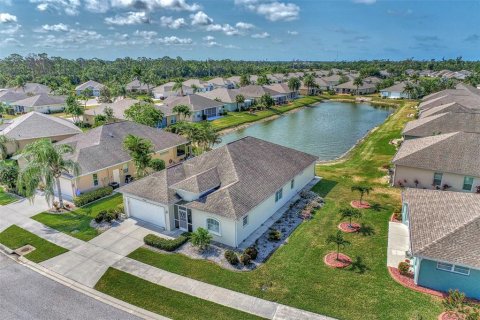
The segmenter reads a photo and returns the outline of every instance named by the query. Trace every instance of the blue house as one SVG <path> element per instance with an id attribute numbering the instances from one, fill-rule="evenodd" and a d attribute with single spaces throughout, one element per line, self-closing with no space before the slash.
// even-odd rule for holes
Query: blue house
<path id="1" fill-rule="evenodd" d="M 414 280 L 417 285 L 445 292 L 451 289 L 457 289 L 466 294 L 467 297 L 480 299 L 480 194 L 407 188 L 402 195 L 403 208 L 402 213 L 402 222 L 409 228 L 410 242 L 411 267 L 414 273 Z"/>

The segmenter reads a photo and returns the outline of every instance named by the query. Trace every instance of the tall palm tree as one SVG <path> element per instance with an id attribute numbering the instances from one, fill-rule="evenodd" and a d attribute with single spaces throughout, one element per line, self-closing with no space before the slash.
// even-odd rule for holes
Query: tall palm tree
<path id="1" fill-rule="evenodd" d="M 304 84 L 307 88 L 308 95 L 312 94 L 311 93 L 311 89 L 315 88 L 317 85 L 313 76 L 314 75 L 309 74 L 305 76 L 303 80 Z"/>
<path id="2" fill-rule="evenodd" d="M 239 104 L 241 104 L 245 102 L 245 97 L 241 94 L 239 94 L 235 96 L 235 100 L 237 105 L 237 110 L 241 110 L 239 108 Z"/>
<path id="3" fill-rule="evenodd" d="M 359 87 L 363 85 L 363 79 L 360 77 L 358 77 L 354 79 L 353 84 L 354 85 L 356 86 L 356 94 L 359 95 Z"/>
<path id="4" fill-rule="evenodd" d="M 71 154 L 75 151 L 72 146 L 64 144 L 58 145 L 54 145 L 50 139 L 41 139 L 29 144 L 23 149 L 22 156 L 26 160 L 26 165 L 20 170 L 18 180 L 19 190 L 25 189 L 25 194 L 28 198 L 33 200 L 35 196 L 35 191 L 42 182 L 45 187 L 45 197 L 48 203 L 52 202 L 54 195 L 54 189 L 56 186 L 60 208 L 64 207 L 60 181 L 60 176 L 64 173 L 68 172 L 77 177 L 80 171 L 79 164 L 72 160 L 64 159 L 65 155 Z"/>
<path id="5" fill-rule="evenodd" d="M 296 93 L 297 93 L 301 86 L 301 82 L 298 78 L 294 77 L 293 77 L 288 80 L 288 88 L 292 91 Z"/>
<path id="6" fill-rule="evenodd" d="M 146 170 L 149 165 L 152 158 L 151 156 L 154 151 L 152 142 L 150 140 L 137 136 L 129 134 L 123 139 L 123 144 L 124 150 L 128 152 L 132 159 L 135 165 L 138 177 L 142 177 L 146 174 Z"/>
<path id="7" fill-rule="evenodd" d="M 180 96 L 182 96 L 184 95 L 183 88 L 183 80 L 181 79 L 176 79 L 174 84 L 172 88 L 172 91 L 180 91 Z"/>
<path id="8" fill-rule="evenodd" d="M 361 205 L 364 195 L 366 194 L 368 195 L 373 189 L 372 187 L 364 185 L 355 185 L 351 187 L 351 191 L 354 192 L 356 192 L 355 191 L 360 193 L 360 203 Z"/>
<path id="9" fill-rule="evenodd" d="M 352 218 L 359 218 L 363 215 L 362 214 L 358 209 L 350 207 L 348 207 L 340 209 L 339 213 L 341 214 L 342 219 L 347 218 L 349 219 L 349 227 L 352 228 Z"/>
<path id="10" fill-rule="evenodd" d="M 408 81 L 405 85 L 405 86 L 402 93 L 406 94 L 408 98 L 414 98 L 416 91 L 416 87 L 412 84 L 409 82 Z"/>
<path id="11" fill-rule="evenodd" d="M 336 234 L 337 235 L 329 235 L 326 240 L 326 244 L 335 244 L 337 247 L 336 253 L 337 253 L 336 259 L 338 260 L 339 258 L 339 252 L 341 247 L 343 248 L 350 244 L 350 242 L 344 239 L 342 232 L 339 229 Z"/>

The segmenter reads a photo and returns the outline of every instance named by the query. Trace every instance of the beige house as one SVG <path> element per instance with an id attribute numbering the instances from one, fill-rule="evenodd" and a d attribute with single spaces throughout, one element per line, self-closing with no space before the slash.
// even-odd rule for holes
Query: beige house
<path id="1" fill-rule="evenodd" d="M 14 119 L 7 123 L 0 124 L 0 135 L 3 135 L 15 141 L 7 144 L 7 153 L 11 155 L 16 152 L 22 150 L 26 145 L 39 139 L 46 138 L 50 139 L 54 142 L 58 142 L 83 132 L 79 128 L 69 121 L 58 117 L 52 116 L 37 112 L 29 112 Z"/>
<path id="2" fill-rule="evenodd" d="M 103 104 L 95 108 L 91 109 L 85 111 L 83 118 L 84 122 L 89 124 L 93 126 L 95 123 L 95 117 L 98 115 L 103 115 L 106 107 L 112 108 L 114 118 L 119 121 L 126 120 L 124 114 L 125 110 L 126 110 L 136 103 L 140 102 L 140 100 L 133 99 L 129 98 L 123 98 L 125 99 L 120 99 L 110 104 Z"/>
<path id="3" fill-rule="evenodd" d="M 444 189 L 452 191 L 471 192 L 476 192 L 480 184 L 480 163 L 479 159 L 480 151 L 480 134 L 476 133 L 456 132 L 444 134 L 404 141 L 402 145 L 393 159 L 392 162 L 395 166 L 394 174 L 392 180 L 392 184 L 396 186 L 432 189 Z"/>
<path id="4" fill-rule="evenodd" d="M 49 114 L 49 113 L 60 112 L 64 110 L 66 105 L 66 98 L 62 96 L 53 96 L 46 93 L 42 93 L 37 95 L 27 97 L 27 98 L 10 103 L 10 105 L 14 108 L 15 112 L 19 113 L 23 113 L 33 111 Z"/>
<path id="5" fill-rule="evenodd" d="M 171 96 L 164 100 L 162 104 L 157 107 L 163 112 L 164 116 L 162 127 L 166 127 L 179 121 L 178 116 L 173 111 L 174 107 L 178 105 L 185 105 L 189 107 L 192 115 L 186 119 L 186 121 L 195 122 L 214 119 L 223 111 L 224 104 L 223 102 L 210 99 L 199 94 L 188 94 L 190 95 L 177 97 Z"/>
<path id="6" fill-rule="evenodd" d="M 447 113 L 441 113 L 411 121 L 406 124 L 402 133 L 405 139 L 411 139 L 459 131 L 480 133 L 480 113 L 459 113 L 449 112 Z"/>
<path id="7" fill-rule="evenodd" d="M 130 134 L 150 140 L 154 146 L 153 158 L 162 159 L 167 166 L 175 165 L 184 159 L 189 153 L 188 141 L 181 136 L 158 129 L 128 121 L 123 121 L 104 125 L 65 140 L 60 143 L 71 145 L 74 149 L 74 153 L 66 158 L 76 161 L 80 167 L 80 173 L 77 177 L 65 173 L 60 179 L 62 194 L 68 199 L 72 199 L 75 195 L 101 187 L 107 186 L 112 183 L 116 183 L 121 186 L 127 183 L 136 176 L 136 170 L 130 156 L 123 148 L 123 142 L 125 137 Z"/>

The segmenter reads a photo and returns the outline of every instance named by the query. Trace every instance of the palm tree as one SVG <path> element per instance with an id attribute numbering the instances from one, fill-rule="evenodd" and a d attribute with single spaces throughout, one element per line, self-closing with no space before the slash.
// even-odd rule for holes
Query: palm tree
<path id="1" fill-rule="evenodd" d="M 123 139 L 123 144 L 124 150 L 128 152 L 134 163 L 136 168 L 138 177 L 142 177 L 146 174 L 146 170 L 149 165 L 151 160 L 151 156 L 154 151 L 152 142 L 150 140 L 146 139 L 130 134 L 129 134 Z"/>
<path id="2" fill-rule="evenodd" d="M 402 93 L 406 94 L 408 98 L 413 98 L 415 95 L 416 91 L 416 87 L 412 84 L 409 82 L 408 81 L 405 85 L 405 86 Z"/>
<path id="3" fill-rule="evenodd" d="M 250 77 L 247 75 L 242 75 L 241 74 L 239 83 L 240 87 L 244 87 L 248 85 L 250 85 Z"/>
<path id="4" fill-rule="evenodd" d="M 18 142 L 15 140 L 4 135 L 0 135 L 0 160 L 4 160 L 7 158 L 8 154 L 8 145 L 13 144 L 18 147 Z"/>
<path id="5" fill-rule="evenodd" d="M 360 193 L 360 204 L 362 204 L 362 201 L 365 194 L 369 195 L 368 194 L 372 191 L 373 191 L 373 188 L 369 186 L 363 185 L 355 185 L 351 187 L 351 191 L 354 192 L 356 191 Z"/>
<path id="6" fill-rule="evenodd" d="M 307 91 L 309 95 L 312 94 L 311 91 L 311 89 L 316 87 L 317 85 L 313 76 L 314 75 L 309 74 L 305 76 L 303 80 L 304 84 L 307 88 Z"/>
<path id="7" fill-rule="evenodd" d="M 180 91 L 180 96 L 182 96 L 184 95 L 183 88 L 183 80 L 181 79 L 177 79 L 174 84 L 172 88 L 172 91 Z"/>
<path id="8" fill-rule="evenodd" d="M 339 213 L 341 214 L 342 219 L 347 218 L 349 218 L 349 227 L 352 228 L 352 218 L 359 218 L 363 215 L 362 214 L 358 209 L 350 207 L 346 207 L 348 208 L 344 208 L 340 209 Z"/>
<path id="9" fill-rule="evenodd" d="M 187 117 L 191 116 L 192 113 L 188 105 L 184 105 L 181 104 L 177 105 L 172 109 L 172 112 L 178 115 L 179 119 L 181 119 L 181 115 L 183 115 L 183 120 L 186 120 Z"/>
<path id="10" fill-rule="evenodd" d="M 236 95 L 235 99 L 237 106 L 237 110 L 241 110 L 239 108 L 239 104 L 241 104 L 245 102 L 245 97 L 243 95 L 239 94 L 237 95 Z"/>
<path id="11" fill-rule="evenodd" d="M 363 85 L 363 79 L 360 77 L 358 77 L 354 79 L 353 84 L 354 85 L 356 86 L 356 94 L 359 95 L 359 87 Z"/>
<path id="12" fill-rule="evenodd" d="M 334 243 L 337 247 L 336 253 L 337 253 L 336 259 L 338 260 L 339 258 L 339 252 L 341 247 L 343 248 L 347 246 L 345 245 L 350 245 L 350 242 L 344 239 L 342 232 L 339 229 L 336 234 L 337 235 L 329 235 L 326 240 L 326 245 Z"/>
<path id="13" fill-rule="evenodd" d="M 193 93 L 197 93 L 200 89 L 197 85 L 193 84 L 191 86 L 192 90 L 193 88 Z"/>
<path id="14" fill-rule="evenodd" d="M 294 77 L 293 77 L 288 80 L 288 88 L 292 91 L 296 93 L 300 89 L 301 85 L 301 82 L 298 78 Z"/>
<path id="15" fill-rule="evenodd" d="M 60 208 L 64 207 L 60 181 L 60 176 L 64 173 L 68 172 L 77 177 L 80 171 L 79 164 L 72 160 L 64 159 L 64 155 L 72 154 L 75 149 L 71 146 L 66 144 L 54 145 L 50 139 L 41 139 L 29 144 L 23 149 L 22 156 L 25 160 L 26 164 L 19 173 L 18 182 L 19 190 L 25 190 L 25 195 L 30 199 L 34 199 L 36 190 L 40 184 L 44 184 L 46 201 L 50 203 L 54 196 L 54 187 L 56 187 Z"/>

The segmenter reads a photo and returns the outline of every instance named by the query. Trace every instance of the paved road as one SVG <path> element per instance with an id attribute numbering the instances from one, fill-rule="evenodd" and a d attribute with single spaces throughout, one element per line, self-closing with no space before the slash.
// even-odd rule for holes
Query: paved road
<path id="1" fill-rule="evenodd" d="M 43 276 L 17 263 L 0 253 L 0 319 L 17 320 L 91 320 L 115 319 L 122 320 L 139 320 L 139 318 L 129 314 L 111 306 L 105 304 Z"/>

